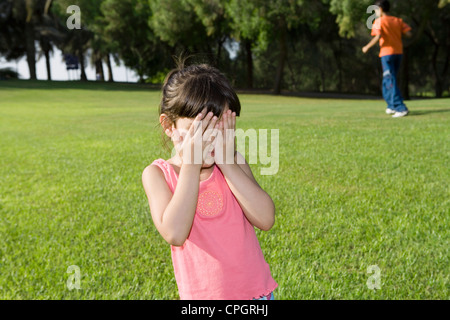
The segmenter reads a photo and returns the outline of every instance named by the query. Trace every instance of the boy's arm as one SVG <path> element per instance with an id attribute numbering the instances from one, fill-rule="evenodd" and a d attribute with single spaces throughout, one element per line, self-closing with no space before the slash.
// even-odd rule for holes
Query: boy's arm
<path id="1" fill-rule="evenodd" d="M 412 37 L 412 33 L 411 32 L 412 28 L 407 24 L 403 21 L 402 22 L 402 33 L 405 37 L 410 38 Z"/>
<path id="2" fill-rule="evenodd" d="M 367 45 L 362 48 L 363 53 L 367 53 L 369 49 L 379 42 L 381 35 L 377 34 L 379 35 L 374 36 L 374 37 Z"/>

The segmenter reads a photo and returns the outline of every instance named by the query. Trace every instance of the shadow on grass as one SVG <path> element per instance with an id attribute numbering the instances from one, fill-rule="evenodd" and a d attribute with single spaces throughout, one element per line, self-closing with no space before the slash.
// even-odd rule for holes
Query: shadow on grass
<path id="1" fill-rule="evenodd" d="M 89 81 L 56 81 L 34 80 L 8 80 L 6 81 L 0 81 L 0 90 L 15 89 L 73 89 L 90 90 L 123 91 L 158 91 L 161 89 L 160 85 L 133 83 L 117 82 L 109 83 L 111 82 Z"/>
<path id="2" fill-rule="evenodd" d="M 419 116 L 436 113 L 443 113 L 450 112 L 450 109 L 438 109 L 434 110 L 416 110 L 410 111 L 409 115 L 407 116 Z"/>
<path id="3" fill-rule="evenodd" d="M 156 91 L 160 92 L 162 88 L 162 84 L 152 84 L 124 82 L 83 81 L 57 81 L 35 80 L 13 79 L 15 80 L 0 80 L 0 93 L 2 90 L 15 89 L 69 89 L 91 90 L 114 91 Z M 354 93 L 326 92 L 308 92 L 304 91 L 298 92 L 282 91 L 281 95 L 274 95 L 273 91 L 269 89 L 246 89 L 234 88 L 238 94 L 247 94 L 268 95 L 276 97 L 285 96 L 318 99 L 324 99 L 365 100 L 377 100 L 382 101 L 381 95 L 362 94 Z M 450 111 L 450 109 L 437 110 L 411 111 L 409 115 L 423 115 L 429 113 L 445 112 Z M 412 97 L 412 100 L 429 100 L 436 98 L 424 97 Z"/>

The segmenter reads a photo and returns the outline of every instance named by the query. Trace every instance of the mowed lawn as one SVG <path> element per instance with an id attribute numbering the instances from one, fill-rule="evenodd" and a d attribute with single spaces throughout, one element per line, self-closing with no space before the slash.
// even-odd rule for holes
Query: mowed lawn
<path id="1" fill-rule="evenodd" d="M 279 129 L 279 172 L 274 175 L 260 175 L 261 168 L 268 165 L 253 164 L 252 168 L 260 184 L 274 199 L 276 206 L 276 225 L 268 232 L 257 232 L 266 259 L 279 286 L 275 293 L 276 299 L 449 299 L 449 258 L 450 174 L 449 169 L 450 99 L 407 101 L 411 116 L 395 120 L 385 114 L 383 100 L 320 99 L 241 94 L 242 113 L 237 126 L 244 129 Z M 169 157 L 162 145 L 158 117 L 159 91 L 128 85 L 28 82 L 0 82 L 0 299 L 178 299 L 169 248 L 153 226 L 141 180 L 142 170 L 155 159 Z M 68 266 L 77 265 L 81 270 L 80 289 L 68 290 L 67 282 L 73 273 L 67 273 Z M 371 291 L 366 284 L 371 275 L 366 268 L 375 265 L 379 267 L 381 289 Z"/>

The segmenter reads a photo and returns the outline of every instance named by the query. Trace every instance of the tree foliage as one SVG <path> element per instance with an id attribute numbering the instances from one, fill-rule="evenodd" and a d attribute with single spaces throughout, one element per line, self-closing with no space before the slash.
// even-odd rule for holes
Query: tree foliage
<path id="1" fill-rule="evenodd" d="M 375 49 L 367 55 L 362 55 L 361 48 L 371 37 L 366 21 L 375 13 L 367 10 L 373 0 L 57 0 L 0 0 L 0 54 L 9 60 L 27 56 L 31 78 L 35 77 L 35 56 L 46 56 L 56 46 L 64 52 L 77 55 L 82 66 L 82 79 L 86 79 L 84 68 L 89 58 L 103 79 L 113 80 L 111 61 L 122 61 L 137 72 L 141 81 L 156 79 L 173 67 L 172 56 L 185 52 L 197 56 L 196 61 L 206 61 L 226 72 L 236 86 L 249 88 L 272 89 L 276 94 L 283 90 L 332 91 L 380 94 L 380 65 Z M 402 18 L 413 27 L 414 38 L 405 42 L 405 50 L 400 80 L 405 95 L 434 91 L 436 97 L 449 94 L 450 10 L 450 0 L 391 0 L 392 14 Z M 78 5 L 82 13 L 82 30 L 67 30 L 66 23 L 68 5 Z M 225 52 L 233 47 L 233 59 Z M 108 78 L 103 69 L 103 62 L 108 66 Z M 34 48 L 35 42 L 40 44 L 38 49 Z"/>

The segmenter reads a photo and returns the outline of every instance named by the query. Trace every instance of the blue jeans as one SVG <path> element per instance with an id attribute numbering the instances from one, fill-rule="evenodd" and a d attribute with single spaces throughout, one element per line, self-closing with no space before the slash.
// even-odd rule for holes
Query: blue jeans
<path id="1" fill-rule="evenodd" d="M 398 87 L 397 74 L 400 67 L 402 56 L 400 53 L 395 55 L 389 55 L 381 57 L 381 60 L 383 72 L 383 76 L 382 89 L 383 97 L 387 104 L 387 108 L 394 110 L 397 112 L 402 112 L 408 110 L 403 102 L 403 98 L 400 91 Z"/>

